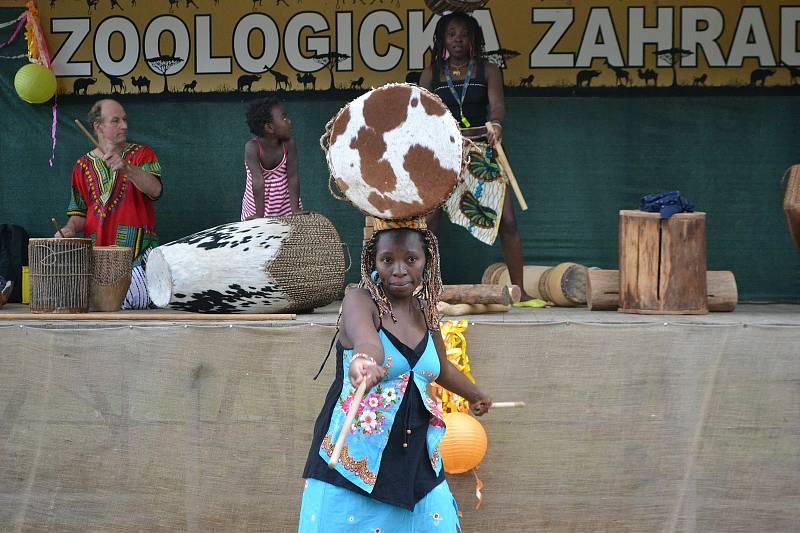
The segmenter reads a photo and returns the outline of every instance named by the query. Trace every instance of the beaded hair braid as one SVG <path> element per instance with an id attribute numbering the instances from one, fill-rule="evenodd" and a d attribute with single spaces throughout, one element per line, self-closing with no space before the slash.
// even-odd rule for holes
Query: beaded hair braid
<path id="1" fill-rule="evenodd" d="M 407 231 L 417 231 L 423 239 L 426 262 L 421 287 L 415 294 L 424 313 L 428 330 L 435 331 L 439 328 L 440 317 L 437 306 L 442 289 L 440 270 L 440 261 L 437 238 L 430 230 L 409 230 Z M 389 301 L 379 280 L 373 280 L 371 274 L 376 268 L 376 246 L 380 235 L 386 231 L 398 231 L 396 230 L 376 231 L 364 245 L 361 256 L 361 281 L 360 286 L 367 289 L 378 308 L 381 317 L 388 314 L 393 321 L 397 321 Z"/>
<path id="2" fill-rule="evenodd" d="M 435 28 L 432 51 L 432 70 L 434 74 L 434 80 L 436 80 L 436 73 L 441 71 L 447 53 L 445 45 L 445 35 L 448 25 L 453 21 L 459 21 L 466 25 L 470 32 L 471 40 L 469 47 L 469 58 L 481 57 L 484 52 L 485 42 L 482 30 L 476 19 L 467 13 L 461 12 L 454 12 L 440 18 Z"/>

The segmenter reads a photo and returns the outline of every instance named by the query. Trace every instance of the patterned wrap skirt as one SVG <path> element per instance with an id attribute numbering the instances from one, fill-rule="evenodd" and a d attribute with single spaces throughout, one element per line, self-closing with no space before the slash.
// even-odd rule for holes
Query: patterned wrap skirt
<path id="1" fill-rule="evenodd" d="M 494 243 L 499 229 L 506 189 L 507 179 L 501 167 L 495 158 L 494 150 L 483 140 L 470 142 L 468 150 L 469 163 L 465 168 L 455 190 L 446 202 L 444 207 L 451 221 L 466 228 L 472 236 L 489 245 Z"/>
<path id="2" fill-rule="evenodd" d="M 461 533 L 457 505 L 446 481 L 442 482 L 417 503 L 413 511 L 378 501 L 352 491 L 309 477 L 303 494 L 298 533 L 338 533 L 342 532 L 367 533 Z"/>

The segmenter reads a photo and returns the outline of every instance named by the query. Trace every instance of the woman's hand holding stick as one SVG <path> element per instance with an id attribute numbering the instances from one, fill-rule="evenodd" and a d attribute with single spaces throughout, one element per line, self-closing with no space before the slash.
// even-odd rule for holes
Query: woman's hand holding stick
<path id="1" fill-rule="evenodd" d="M 513 172 L 504 152 L 502 144 L 498 142 L 494 147 L 497 153 L 497 160 L 503 168 L 508 177 L 513 190 L 522 210 L 525 211 L 529 208 L 523 196 Z M 487 132 L 494 132 L 494 125 L 490 122 L 486 122 L 485 125 L 487 129 Z"/>

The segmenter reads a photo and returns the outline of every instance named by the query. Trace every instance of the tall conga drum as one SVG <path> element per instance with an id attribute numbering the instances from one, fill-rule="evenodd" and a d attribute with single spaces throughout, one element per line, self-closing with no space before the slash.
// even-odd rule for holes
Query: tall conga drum
<path id="1" fill-rule="evenodd" d="M 306 310 L 327 305 L 340 296 L 344 282 L 345 264 L 345 249 L 339 234 L 329 220 L 320 214 L 310 214 L 263 218 L 226 224 L 205 230 L 153 249 L 148 258 L 146 272 L 148 294 L 155 305 L 161 308 L 210 313 L 282 313 Z"/>
<path id="2" fill-rule="evenodd" d="M 134 248 L 119 246 L 95 246 L 92 251 L 92 258 L 91 277 L 89 291 L 91 311 L 116 311 L 120 310 L 130 286 Z"/>
<path id="3" fill-rule="evenodd" d="M 82 238 L 57 239 L 53 238 L 29 239 L 29 263 L 30 309 L 32 313 L 84 313 L 89 311 L 89 287 L 91 272 L 92 239 Z"/>

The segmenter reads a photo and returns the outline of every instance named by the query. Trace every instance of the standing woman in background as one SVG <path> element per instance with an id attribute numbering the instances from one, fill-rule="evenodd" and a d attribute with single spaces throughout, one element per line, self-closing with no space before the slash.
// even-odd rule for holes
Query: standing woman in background
<path id="1" fill-rule="evenodd" d="M 495 160 L 493 147 L 502 140 L 503 124 L 506 114 L 504 102 L 502 73 L 498 67 L 483 58 L 484 37 L 477 20 L 462 11 L 442 16 L 435 29 L 431 65 L 424 70 L 420 79 L 420 85 L 437 94 L 447 106 L 461 128 L 463 136 L 476 144 L 470 149 L 471 162 L 462 175 L 462 182 L 444 205 L 452 222 L 465 227 L 478 240 L 492 245 L 499 232 L 504 260 L 508 268 L 511 282 L 522 289 L 522 301 L 531 300 L 531 296 L 524 292 L 522 246 L 513 204 L 503 171 Z M 441 217 L 441 208 L 429 215 L 427 226 L 436 233 Z M 488 132 L 484 125 L 489 120 L 494 126 L 494 131 Z"/>

